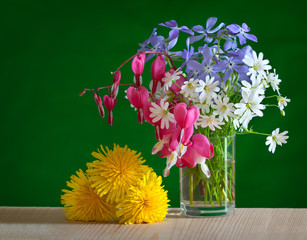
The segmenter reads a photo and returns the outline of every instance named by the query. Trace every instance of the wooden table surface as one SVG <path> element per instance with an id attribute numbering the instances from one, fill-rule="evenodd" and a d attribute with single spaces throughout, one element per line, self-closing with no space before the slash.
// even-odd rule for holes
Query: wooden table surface
<path id="1" fill-rule="evenodd" d="M 307 240 L 307 209 L 265 209 L 261 208 L 255 209 L 236 209 L 235 213 L 229 216 L 209 218 L 188 218 L 174 214 L 168 216 L 168 220 L 162 223 L 129 225 L 122 225 L 114 223 L 97 223 L 75 222 L 65 220 L 62 210 L 62 208 L 38 207 L 0 207 L 0 240 L 13 239 L 70 239 L 116 239 L 129 240 L 138 239 L 142 240 L 175 239 L 195 240 L 200 239 L 246 239 L 250 240 L 257 239 L 261 240 L 266 239 L 274 240 L 275 239 L 281 240 L 286 239 L 292 240 L 301 239 Z M 172 208 L 172 212 L 179 211 Z"/>

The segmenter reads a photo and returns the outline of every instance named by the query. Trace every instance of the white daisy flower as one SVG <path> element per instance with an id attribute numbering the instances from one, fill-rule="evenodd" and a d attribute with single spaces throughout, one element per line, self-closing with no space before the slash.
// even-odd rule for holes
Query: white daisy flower
<path id="1" fill-rule="evenodd" d="M 243 130 L 244 129 L 240 128 L 239 117 L 240 116 L 236 115 L 235 116 L 232 120 L 233 125 L 236 130 L 243 131 Z"/>
<path id="2" fill-rule="evenodd" d="M 287 106 L 287 102 L 290 102 L 291 100 L 285 97 L 278 97 L 278 105 L 280 110 L 281 110 L 285 109 L 283 108 Z"/>
<path id="3" fill-rule="evenodd" d="M 184 97 L 188 98 L 190 98 L 188 97 L 193 98 L 196 93 L 195 92 L 195 91 L 198 86 L 199 81 L 198 79 L 190 78 L 189 81 L 185 81 L 183 87 L 182 85 L 180 93 L 184 95 Z"/>
<path id="4" fill-rule="evenodd" d="M 266 140 L 267 140 L 265 144 L 267 145 L 271 145 L 269 147 L 269 151 L 273 153 L 274 153 L 276 148 L 276 144 L 281 145 L 287 143 L 286 139 L 290 138 L 289 137 L 285 135 L 289 132 L 287 131 L 285 131 L 281 133 L 279 133 L 279 128 L 278 128 L 272 132 L 272 135 L 267 137 Z"/>
<path id="5" fill-rule="evenodd" d="M 210 106 L 213 104 L 212 99 L 206 99 L 202 102 L 200 102 L 194 105 L 200 109 L 202 114 L 205 114 L 210 112 Z"/>
<path id="6" fill-rule="evenodd" d="M 262 78 L 266 78 L 266 75 L 265 70 L 269 70 L 272 68 L 269 64 L 269 60 L 263 60 L 263 54 L 264 53 L 260 52 L 258 58 L 255 51 L 253 51 L 253 56 L 251 57 L 247 55 L 246 54 L 243 60 L 242 60 L 245 64 L 249 66 L 249 71 L 247 74 L 248 76 L 251 75 L 251 80 L 255 80 L 256 78 L 256 77 L 261 79 Z"/>
<path id="7" fill-rule="evenodd" d="M 206 77 L 205 83 L 203 80 L 199 80 L 199 87 L 198 87 L 194 90 L 199 93 L 200 93 L 199 98 L 202 101 L 206 100 L 204 99 L 214 98 L 218 95 L 215 93 L 219 92 L 220 88 L 218 87 L 219 83 L 218 81 L 213 82 L 215 78 L 214 77 L 210 78 L 208 74 Z"/>
<path id="8" fill-rule="evenodd" d="M 201 125 L 202 128 L 208 127 L 213 131 L 215 131 L 215 127 L 219 129 L 221 129 L 222 128 L 218 125 L 224 125 L 225 123 L 220 121 L 220 119 L 219 118 L 215 118 L 215 115 L 206 116 L 204 115 L 200 115 L 197 126 L 198 125 Z"/>
<path id="9" fill-rule="evenodd" d="M 248 94 L 253 90 L 254 90 L 259 94 L 263 95 L 265 92 L 265 90 L 261 80 L 258 78 L 254 79 L 256 80 L 252 80 L 252 83 L 248 83 L 250 82 L 244 80 L 242 81 L 241 82 L 243 86 L 241 88 L 242 90 L 247 92 Z"/>
<path id="10" fill-rule="evenodd" d="M 176 82 L 179 78 L 180 80 L 180 76 L 178 75 L 182 75 L 182 70 L 181 72 L 179 67 L 176 71 L 171 74 L 170 72 L 167 72 L 166 71 L 164 79 L 163 77 L 162 80 L 164 82 L 164 86 L 163 86 L 165 90 L 168 90 L 171 86 L 174 83 L 172 82 Z"/>
<path id="11" fill-rule="evenodd" d="M 223 119 L 228 122 L 228 116 L 234 118 L 235 116 L 233 113 L 235 110 L 233 106 L 235 105 L 232 103 L 228 103 L 229 101 L 229 97 L 224 97 L 222 100 L 222 97 L 218 96 L 217 97 L 215 100 L 215 105 L 212 105 L 212 108 L 215 109 L 213 112 L 214 115 L 218 115 L 222 122 Z"/>
<path id="12" fill-rule="evenodd" d="M 174 115 L 168 111 L 168 109 L 169 103 L 164 101 L 163 98 L 160 102 L 160 106 L 153 102 L 152 104 L 151 102 L 152 107 L 149 108 L 149 109 L 151 113 L 148 117 L 153 118 L 152 122 L 154 123 L 159 121 L 160 119 L 161 121 L 161 129 L 164 129 L 164 126 L 167 130 L 169 127 L 169 122 L 173 122 L 174 124 Z"/>
<path id="13" fill-rule="evenodd" d="M 261 104 L 261 102 L 264 98 L 264 96 L 259 96 L 255 90 L 253 90 L 248 94 L 247 92 L 243 91 L 242 92 L 242 98 L 240 102 L 240 103 L 235 104 L 235 107 L 238 109 L 233 113 L 240 116 L 247 115 L 251 115 L 251 113 L 255 113 L 258 116 L 262 117 L 263 115 L 262 111 L 261 110 L 265 109 L 265 105 Z M 240 123 L 242 118 L 241 116 Z"/>
<path id="14" fill-rule="evenodd" d="M 279 84 L 281 81 L 278 76 L 278 74 L 276 74 L 276 71 L 275 68 L 273 73 L 268 73 L 267 77 L 267 81 L 271 86 L 273 90 L 279 92 Z"/>

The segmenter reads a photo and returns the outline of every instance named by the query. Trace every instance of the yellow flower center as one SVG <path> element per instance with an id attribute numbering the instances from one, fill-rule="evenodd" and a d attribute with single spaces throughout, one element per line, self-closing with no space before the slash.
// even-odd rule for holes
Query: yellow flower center
<path id="1" fill-rule="evenodd" d="M 261 64 L 259 63 L 255 63 L 253 67 L 255 71 L 256 70 L 257 72 L 257 70 L 261 70 L 262 68 Z"/>
<path id="2" fill-rule="evenodd" d="M 279 101 L 281 102 L 280 103 L 282 104 L 286 101 L 283 99 Z"/>
<path id="3" fill-rule="evenodd" d="M 224 104 L 221 108 L 221 111 L 224 112 L 227 110 L 227 106 L 225 105 Z"/>
<path id="4" fill-rule="evenodd" d="M 209 87 L 211 86 L 205 86 L 205 88 L 204 88 L 206 92 L 209 92 L 211 88 Z"/>
<path id="5" fill-rule="evenodd" d="M 193 83 L 188 83 L 188 87 L 189 89 L 193 89 L 194 87 Z"/>

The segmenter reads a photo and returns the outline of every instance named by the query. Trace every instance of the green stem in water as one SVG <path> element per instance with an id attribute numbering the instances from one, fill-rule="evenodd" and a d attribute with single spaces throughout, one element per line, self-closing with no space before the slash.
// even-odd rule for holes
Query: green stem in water
<path id="1" fill-rule="evenodd" d="M 189 178 L 190 187 L 189 185 L 190 197 L 190 206 L 193 206 L 193 187 L 194 189 L 193 182 L 193 174 L 192 169 L 189 169 L 189 174 L 190 180 Z"/>
<path id="2" fill-rule="evenodd" d="M 204 202 L 205 206 L 207 203 L 207 185 L 204 181 L 204 193 L 205 197 Z"/>

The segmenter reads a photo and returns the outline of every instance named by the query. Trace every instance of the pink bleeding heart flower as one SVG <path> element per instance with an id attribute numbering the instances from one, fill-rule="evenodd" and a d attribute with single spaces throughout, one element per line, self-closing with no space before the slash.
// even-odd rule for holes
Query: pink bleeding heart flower
<path id="1" fill-rule="evenodd" d="M 187 110 L 187 105 L 185 103 L 181 102 L 176 105 L 174 109 L 174 116 L 177 123 L 180 127 L 181 129 L 180 140 L 179 142 L 183 144 L 185 146 L 187 146 L 191 144 L 190 139 L 194 132 L 193 124 L 196 123 L 200 115 L 199 110 L 196 106 L 192 106 L 188 109 Z"/>
<path id="2" fill-rule="evenodd" d="M 116 99 L 114 99 L 107 95 L 106 94 L 103 98 L 103 102 L 108 111 L 112 111 L 114 108 L 116 103 Z"/>
<path id="3" fill-rule="evenodd" d="M 201 169 L 205 176 L 209 178 L 211 174 L 209 170 L 207 165 L 205 163 L 206 159 L 211 159 L 214 155 L 214 148 L 212 142 L 210 145 L 208 138 L 202 134 L 195 134 L 192 138 L 192 143 L 193 144 L 188 147 L 186 152 L 183 156 L 179 161 L 176 162 L 177 166 L 182 167 L 186 166 L 190 168 L 195 168 L 196 164 L 200 164 L 201 165 Z"/>
<path id="4" fill-rule="evenodd" d="M 191 127 L 185 128 L 183 132 L 182 133 L 181 141 L 183 145 L 188 146 L 192 144 L 192 141 L 191 143 L 190 139 L 192 136 L 194 132 L 194 128 L 192 125 Z"/>
<path id="5" fill-rule="evenodd" d="M 119 85 L 121 77 L 121 73 L 119 70 L 115 72 L 113 79 L 113 84 L 111 90 L 111 98 L 116 99 L 116 98 L 118 94 L 119 89 Z"/>
<path id="6" fill-rule="evenodd" d="M 142 75 L 145 63 L 145 54 L 143 53 L 141 53 L 134 57 L 134 58 L 131 65 L 133 73 L 137 76 L 141 76 Z"/>
<path id="7" fill-rule="evenodd" d="M 116 99 L 114 99 L 111 97 L 107 95 L 106 94 L 103 98 L 103 102 L 108 111 L 109 115 L 108 113 L 108 121 L 109 125 L 113 125 L 114 121 L 113 114 L 113 110 L 115 106 L 116 102 Z"/>
<path id="8" fill-rule="evenodd" d="M 141 75 L 143 72 L 145 61 L 145 55 L 146 54 L 142 53 L 134 57 L 133 61 L 132 62 L 132 70 L 134 73 L 135 74 L 134 79 L 135 86 L 140 87 L 142 83 L 142 79 Z"/>
<path id="9" fill-rule="evenodd" d="M 153 62 L 151 66 L 151 72 L 153 80 L 152 91 L 153 95 L 156 91 L 156 89 L 159 81 L 160 83 L 162 79 L 163 78 L 165 73 L 166 65 L 165 61 L 162 55 L 161 54 L 157 56 L 157 57 Z"/>
<path id="10" fill-rule="evenodd" d="M 121 73 L 119 70 L 115 72 L 113 79 L 113 83 L 119 85 L 121 78 Z"/>
<path id="11" fill-rule="evenodd" d="M 117 84 L 113 84 L 111 90 L 111 98 L 116 99 L 116 98 L 118 94 L 119 89 L 119 85 Z"/>
<path id="12" fill-rule="evenodd" d="M 179 94 L 179 93 L 181 90 L 181 86 L 183 86 L 183 85 L 186 80 L 182 74 L 181 73 L 178 77 L 180 78 L 176 80 L 176 83 L 172 84 L 169 89 L 171 89 L 175 94 Z M 176 70 L 172 68 L 168 71 L 171 74 L 173 74 Z"/>
<path id="13" fill-rule="evenodd" d="M 168 135 L 173 134 L 174 130 L 175 132 L 176 127 L 176 123 L 174 122 L 169 122 L 169 126 L 168 130 L 167 128 L 160 129 L 162 128 L 158 125 L 156 126 L 155 133 L 156 139 L 159 140 L 163 138 L 164 136 Z"/>
<path id="14" fill-rule="evenodd" d="M 153 119 L 149 117 L 151 113 L 149 109 L 150 109 L 151 105 L 151 102 L 147 100 L 146 105 L 145 103 L 142 109 L 143 111 L 144 118 L 148 123 L 152 125 L 156 125 L 157 124 L 153 123 L 152 119 L 153 121 Z"/>
<path id="15" fill-rule="evenodd" d="M 146 104 L 148 101 L 149 95 L 148 90 L 144 87 L 141 86 L 137 88 L 133 87 L 129 87 L 127 90 L 127 97 L 131 104 L 136 108 L 137 108 L 138 113 L 138 117 L 137 118 L 140 123 L 143 123 L 144 121 L 144 116 L 143 109 L 142 109 Z"/>
<path id="16" fill-rule="evenodd" d="M 129 87 L 127 90 L 127 97 L 130 102 L 134 107 L 138 109 L 139 108 L 143 108 L 148 101 L 149 96 L 149 92 L 148 91 L 145 87 L 141 86 L 137 88 L 133 87 Z"/>
<path id="17" fill-rule="evenodd" d="M 104 109 L 102 103 L 101 97 L 99 96 L 95 93 L 94 94 L 94 99 L 99 111 L 99 115 L 100 114 L 103 119 L 105 115 Z"/>
<path id="18" fill-rule="evenodd" d="M 181 102 L 176 105 L 174 109 L 174 116 L 177 123 L 181 128 L 188 128 L 192 126 L 193 126 L 194 123 L 196 123 L 200 115 L 199 110 L 196 106 L 192 106 L 188 109 L 187 110 L 187 106 L 185 103 Z"/>

